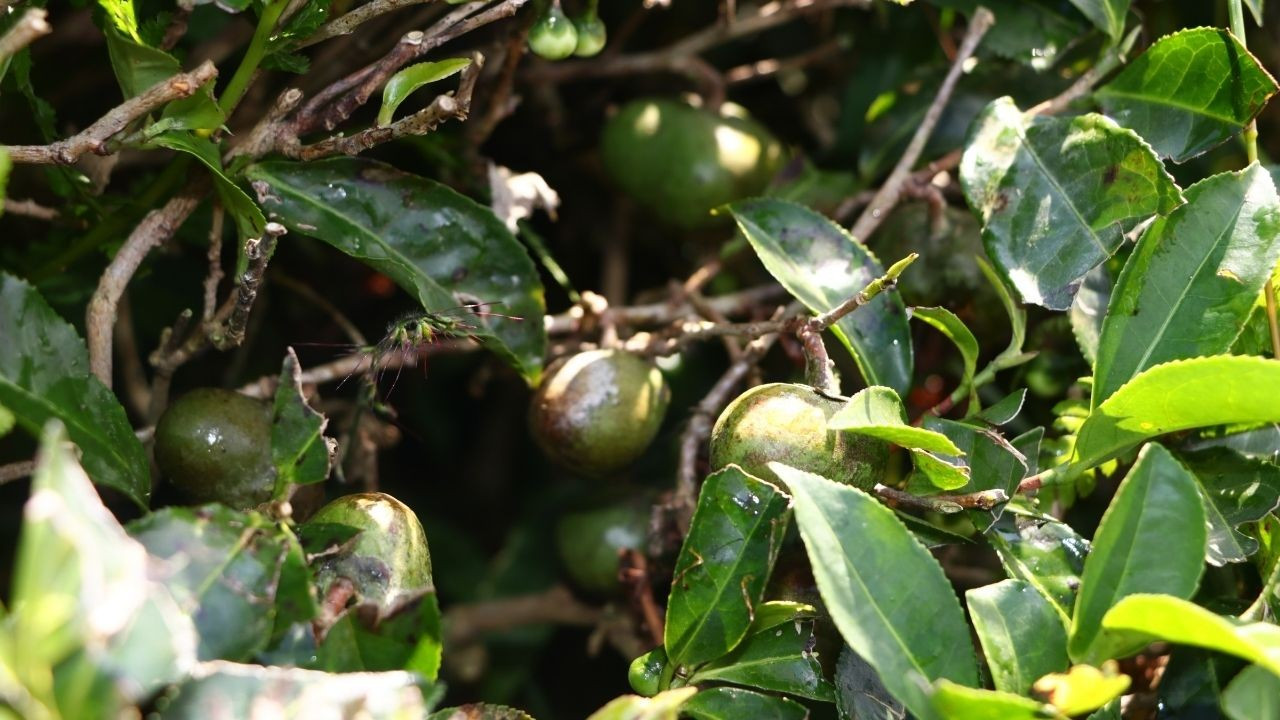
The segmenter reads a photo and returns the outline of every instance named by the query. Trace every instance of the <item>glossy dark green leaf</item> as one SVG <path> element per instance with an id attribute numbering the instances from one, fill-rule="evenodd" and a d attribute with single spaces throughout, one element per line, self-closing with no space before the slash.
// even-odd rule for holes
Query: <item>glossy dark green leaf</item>
<path id="1" fill-rule="evenodd" d="M 17 544 L 5 633 L 16 639 L 21 665 L 8 672 L 36 681 L 28 686 L 48 706 L 56 705 L 63 717 L 93 717 L 141 701 L 165 685 L 178 680 L 195 664 L 195 635 L 192 625 L 163 586 L 151 579 L 157 568 L 140 544 L 130 538 L 101 500 L 66 442 L 67 436 L 58 422 L 50 422 L 44 431 L 30 497 L 23 509 L 23 525 Z"/>
<path id="2" fill-rule="evenodd" d="M 128 526 L 129 532 L 165 570 L 162 579 L 181 608 L 194 622 L 198 638 L 198 659 L 205 660 L 219 659 L 241 661 L 250 659 L 269 641 L 275 620 L 276 594 L 288 553 L 299 548 L 291 532 L 256 512 L 238 512 L 216 504 L 197 508 L 169 507 L 146 516 Z"/>
<path id="3" fill-rule="evenodd" d="M 1280 466 L 1254 458 L 1250 458 L 1228 448 L 1219 447 L 1180 455 L 1180 459 L 1197 478 L 1205 507 L 1208 529 L 1207 561 L 1215 565 L 1244 561 L 1258 550 L 1258 540 L 1237 530 L 1241 524 L 1259 520 L 1280 505 Z"/>
<path id="4" fill-rule="evenodd" d="M 746 717 L 755 720 L 806 720 L 809 716 L 808 710 L 802 705 L 790 699 L 732 687 L 715 687 L 703 690 L 685 702 L 680 710 L 681 716 L 702 720 L 739 720 Z"/>
<path id="5" fill-rule="evenodd" d="M 1095 26 L 1114 40 L 1118 39 L 1123 32 L 1127 13 L 1131 0 L 1071 0 L 1072 4 L 1076 6 Z"/>
<path id="6" fill-rule="evenodd" d="M 863 491 L 777 463 L 769 464 L 791 491 L 795 515 L 822 598 L 847 644 L 874 668 L 887 689 L 913 713 L 922 718 L 936 717 L 922 685 L 944 678 L 974 687 L 978 684 L 977 666 L 967 624 L 954 592 L 938 563 L 887 507 Z"/>
<path id="7" fill-rule="evenodd" d="M 677 560 L 666 613 L 665 646 L 672 664 L 690 667 L 718 658 L 736 647 L 750 627 L 755 606 L 759 604 L 789 520 L 786 496 L 772 485 L 751 476 L 732 465 L 708 477 L 702 487 L 697 506 Z"/>
<path id="8" fill-rule="evenodd" d="M 370 720 L 399 720 L 425 717 L 428 710 L 418 676 L 407 672 L 361 673 L 336 674 L 294 668 L 270 667 L 215 661 L 200 664 L 189 680 L 178 687 L 175 695 L 156 714 L 163 720 L 202 720 L 209 717 L 212 707 L 227 717 L 255 717 L 255 711 L 265 707 L 288 711 L 290 717 L 358 717 Z"/>
<path id="9" fill-rule="evenodd" d="M 348 608 L 327 631 L 307 667 L 335 672 L 406 670 L 412 671 L 429 680 L 434 680 L 439 672 L 442 642 L 440 613 L 434 589 L 423 589 L 399 598 L 389 609 L 379 610 L 373 604 Z"/>
<path id="10" fill-rule="evenodd" d="M 1185 190 L 1186 204 L 1154 222 L 1143 235 L 1116 282 L 1099 341 L 1092 398 L 1095 407 L 1141 371 L 1164 362 L 1227 352 L 1237 337 L 1280 254 L 1280 201 L 1269 173 L 1255 164 L 1245 170 L 1213 176 Z"/>
<path id="11" fill-rule="evenodd" d="M 1067 524 L 1055 521 L 1039 523 L 1024 523 L 1016 527 L 1017 517 L 1011 513 L 1004 515 L 999 524 L 986 536 L 997 553 L 1006 571 L 1011 578 L 1025 582 L 1037 590 L 1054 607 L 1063 623 L 1069 623 L 1086 557 L 1090 548 L 1089 542 L 1080 536 Z"/>
<path id="12" fill-rule="evenodd" d="M 1001 489 L 1008 497 L 1012 497 L 1019 481 L 1029 474 L 1027 457 L 996 429 L 976 427 L 972 425 L 935 417 L 925 417 L 924 427 L 947 436 L 964 454 L 961 460 L 967 469 L 968 481 L 954 491 L 964 493 Z M 970 516 L 979 529 L 985 531 L 1000 515 L 1003 506 L 998 506 L 990 511 L 972 511 Z M 1039 433 L 1032 431 L 1022 440 L 1038 446 Z"/>
<path id="13" fill-rule="evenodd" d="M 1039 720 L 1054 717 L 1053 708 L 1037 701 L 1011 693 L 964 686 L 943 679 L 933 690 L 932 701 L 936 714 L 948 720 Z"/>
<path id="14" fill-rule="evenodd" d="M 822 668 L 811 649 L 813 642 L 813 622 L 792 621 L 776 624 L 749 635 L 731 652 L 699 668 L 689 680 L 690 685 L 712 681 L 737 685 L 829 702 L 835 702 L 834 687 L 822 677 Z"/>
<path id="15" fill-rule="evenodd" d="M 1272 673 L 1260 666 L 1254 665 L 1246 668 L 1233 679 L 1223 692 L 1221 698 L 1222 711 L 1231 720 L 1280 720 L 1280 676 Z"/>
<path id="16" fill-rule="evenodd" d="M 953 456 L 962 456 L 964 452 L 947 437 L 941 433 L 908 424 L 905 408 L 897 393 L 891 388 L 874 385 L 855 393 L 845 405 L 828 420 L 828 429 L 858 433 L 881 439 L 904 448 L 921 450 Z"/>
<path id="17" fill-rule="evenodd" d="M 197 137 L 188 132 L 169 131 L 159 134 L 149 140 L 149 144 L 186 153 L 195 157 L 209 170 L 215 181 L 215 189 L 223 206 L 235 222 L 240 239 L 259 238 L 264 234 L 266 221 L 262 211 L 244 191 L 227 177 L 223 170 L 217 145 L 205 138 Z"/>
<path id="18" fill-rule="evenodd" d="M 841 719 L 868 720 L 901 720 L 906 717 L 906 711 L 902 703 L 894 698 L 885 687 L 875 670 L 847 645 L 841 651 L 833 680 L 837 690 L 837 702 Z"/>
<path id="19" fill-rule="evenodd" d="M 446 78 L 459 72 L 471 64 L 471 60 L 467 58 L 453 58 L 445 60 L 412 64 L 398 71 L 388 80 L 383 89 L 382 104 L 377 117 L 377 125 L 386 125 L 390 123 L 397 108 L 407 97 L 419 88 Z"/>
<path id="20" fill-rule="evenodd" d="M 33 287 L 18 278 L 0 273 L 0 370 L 0 403 L 13 413 L 19 426 L 36 436 L 51 418 L 63 422 L 71 439 L 82 451 L 81 461 L 94 482 L 120 491 L 144 508 L 150 496 L 150 472 L 147 457 L 115 395 L 89 372 L 87 349 L 71 325 L 56 314 Z"/>
<path id="21" fill-rule="evenodd" d="M 698 691 L 694 688 L 686 687 L 662 692 L 651 698 L 629 695 L 618 697 L 588 717 L 588 720 L 676 720 L 681 707 Z"/>
<path id="22" fill-rule="evenodd" d="M 249 167 L 246 171 L 265 210 L 295 232 L 313 236 L 388 275 L 415 298 L 427 312 L 441 312 L 467 303 L 492 303 L 500 315 L 466 315 L 471 333 L 517 368 L 532 385 L 539 380 L 546 343 L 543 290 L 537 270 L 524 249 L 492 211 L 434 181 L 408 174 L 377 162 L 348 158 L 338 158 L 306 163 L 266 162 Z"/>
<path id="23" fill-rule="evenodd" d="M 328 422 L 325 416 L 311 408 L 307 401 L 301 385 L 301 369 L 295 352 L 289 347 L 284 361 L 274 400 L 271 444 L 273 465 L 276 470 L 275 499 L 286 499 L 294 486 L 323 482 L 328 477 L 332 452 L 330 441 L 322 434 Z"/>
<path id="24" fill-rule="evenodd" d="M 1251 429 L 1192 439 L 1184 445 L 1188 451 L 1198 451 L 1215 447 L 1228 448 L 1248 458 L 1264 460 L 1273 464 L 1280 464 L 1280 423 L 1255 424 Z"/>
<path id="25" fill-rule="evenodd" d="M 1065 671 L 1069 666 L 1066 631 L 1062 618 L 1045 597 L 1026 581 L 1008 579 L 1001 582 L 967 591 L 965 596 L 970 616 L 979 639 L 996 690 L 1027 696 L 1036 680 L 1048 673 Z"/>
<path id="26" fill-rule="evenodd" d="M 1069 652 L 1074 661 L 1094 664 L 1136 649 L 1121 640 L 1114 643 L 1100 633 L 1104 614 L 1126 596 L 1139 593 L 1164 593 L 1183 598 L 1190 597 L 1197 587 L 1203 568 L 1206 540 L 1204 510 L 1194 477 L 1162 446 L 1151 442 L 1139 453 L 1137 461 L 1121 483 L 1095 534 L 1092 550 L 1086 559 L 1070 631 Z"/>
<path id="27" fill-rule="evenodd" d="M 1137 134 L 1096 113 L 1073 117 L 1026 117 L 1008 97 L 993 101 L 975 123 L 960 166 L 960 179 L 970 206 L 984 223 L 984 242 L 989 256 L 1024 301 L 1066 311 L 1083 277 L 1119 249 L 1126 231 L 1154 214 L 1169 212 L 1182 202 L 1179 190 L 1149 146 Z"/>
<path id="28" fill-rule="evenodd" d="M 794 297 L 815 313 L 831 310 L 860 291 L 871 281 L 885 273 L 880 263 L 863 245 L 825 217 L 805 207 L 777 199 L 751 199 L 729 206 L 740 230 L 750 243 L 766 268 Z M 831 330 L 852 354 L 867 383 L 888 386 L 903 394 L 911 385 L 913 354 L 905 306 L 897 292 L 883 292 L 865 306 L 841 319 Z"/>
<path id="29" fill-rule="evenodd" d="M 1107 632 L 1118 632 L 1136 638 L 1139 648 L 1146 642 L 1158 640 L 1204 648 L 1238 657 L 1264 667 L 1274 674 L 1280 675 L 1280 626 L 1266 622 L 1247 623 L 1231 616 L 1218 615 L 1190 601 L 1164 594 L 1142 594 L 1125 598 L 1108 612 L 1102 623 Z"/>
<path id="30" fill-rule="evenodd" d="M 1280 403 L 1276 403 L 1272 393 L 1259 392 L 1260 388 L 1280 387 L 1280 364 L 1261 357 L 1222 355 L 1170 362 L 1155 366 L 1137 375 L 1091 412 L 1078 434 L 1075 463 L 1082 467 L 1093 467 L 1126 451 L 1150 437 L 1193 428 L 1240 423 L 1280 422 Z"/>
<path id="31" fill-rule="evenodd" d="M 1204 27 L 1185 30 L 1163 37 L 1095 93 L 1104 110 L 1119 123 L 1136 131 L 1162 155 L 1176 162 L 1183 162 L 1212 148 L 1239 132 L 1260 112 L 1277 89 L 1275 81 L 1245 47 L 1225 29 Z"/>

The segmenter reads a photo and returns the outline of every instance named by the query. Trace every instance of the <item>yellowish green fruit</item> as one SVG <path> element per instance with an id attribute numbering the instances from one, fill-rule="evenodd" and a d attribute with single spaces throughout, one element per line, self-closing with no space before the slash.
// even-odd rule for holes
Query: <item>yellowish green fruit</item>
<path id="1" fill-rule="evenodd" d="M 646 539 L 649 516 L 649 505 L 641 499 L 636 499 L 566 513 L 557 524 L 556 533 L 557 547 L 564 567 L 576 585 L 583 590 L 601 596 L 616 594 L 619 588 L 620 552 L 625 549 L 641 549 Z"/>
<path id="2" fill-rule="evenodd" d="M 386 493 L 361 493 L 340 497 L 321 508 L 302 528 L 303 535 L 349 536 L 352 529 L 357 534 L 336 544 L 336 548 L 316 559 L 313 564 L 317 588 L 323 595 L 338 578 L 344 578 L 352 583 L 361 602 L 371 602 L 383 607 L 390 607 L 402 596 L 432 586 L 432 566 L 426 535 L 417 517 L 409 507 Z"/>
<path id="3" fill-rule="evenodd" d="M 638 694 L 645 697 L 651 697 L 660 693 L 662 677 L 668 665 L 668 658 L 663 647 L 660 646 L 638 657 L 631 663 L 628 673 L 628 678 L 631 688 Z"/>
<path id="4" fill-rule="evenodd" d="M 270 500 L 274 489 L 275 473 L 271 460 L 271 409 L 266 403 L 229 390 L 206 388 L 191 391 L 170 405 L 157 423 L 155 435 L 155 457 L 162 474 L 192 503 L 218 502 L 236 509 L 246 509 Z"/>
<path id="5" fill-rule="evenodd" d="M 784 161 L 783 146 L 763 127 L 750 118 L 742 107 L 726 102 L 714 113 L 674 99 L 646 99 L 629 103 L 608 120 L 603 132 L 601 150 L 604 166 L 614 181 L 640 204 L 668 223 L 689 229 L 716 223 L 710 211 L 724 204 L 762 193 Z"/>
<path id="6" fill-rule="evenodd" d="M 537 55 L 549 60 L 558 60 L 566 58 L 573 54 L 578 44 L 577 32 L 573 22 L 564 13 L 557 0 L 547 10 L 535 23 L 529 31 L 528 42 L 530 49 Z"/>
<path id="7" fill-rule="evenodd" d="M 577 35 L 577 40 L 574 55 L 581 57 L 591 57 L 596 55 L 604 48 L 607 38 L 607 29 L 602 20 L 595 14 L 578 16 L 573 20 Z"/>
<path id="8" fill-rule="evenodd" d="M 843 483 L 867 490 L 882 478 L 888 456 L 888 445 L 881 440 L 854 433 L 829 431 L 826 426 L 828 419 L 844 405 L 843 401 L 828 397 L 807 385 L 775 383 L 758 386 L 742 394 L 727 407 L 718 419 L 712 431 L 710 459 L 714 470 L 734 463 L 753 475 L 778 483 L 776 475 L 768 468 L 768 463 L 776 461 Z"/>
<path id="9" fill-rule="evenodd" d="M 598 350 L 575 354 L 551 365 L 531 402 L 530 423 L 532 435 L 545 454 L 562 467 L 586 476 L 602 477 L 623 469 L 640 456 L 656 436 L 665 415 L 670 393 L 662 374 L 653 364 L 635 355 L 619 350 Z"/>

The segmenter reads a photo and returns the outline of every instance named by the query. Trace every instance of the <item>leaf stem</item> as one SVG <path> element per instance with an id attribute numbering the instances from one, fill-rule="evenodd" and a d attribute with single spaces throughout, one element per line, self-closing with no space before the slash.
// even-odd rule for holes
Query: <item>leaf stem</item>
<path id="1" fill-rule="evenodd" d="M 289 0 L 273 0 L 266 5 L 260 17 L 249 47 L 218 102 L 226 117 L 229 118 L 251 83 L 253 76 L 265 55 L 270 37 L 283 12 L 289 4 Z"/>

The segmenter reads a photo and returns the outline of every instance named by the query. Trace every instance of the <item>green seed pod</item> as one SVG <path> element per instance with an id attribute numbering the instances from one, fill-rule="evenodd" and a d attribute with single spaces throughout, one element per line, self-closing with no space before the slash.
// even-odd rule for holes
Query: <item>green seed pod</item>
<path id="1" fill-rule="evenodd" d="M 649 697 L 656 695 L 661 691 L 662 679 L 668 664 L 668 658 L 664 648 L 660 646 L 638 657 L 629 665 L 628 678 L 631 688 L 639 695 Z"/>
<path id="2" fill-rule="evenodd" d="M 530 49 L 539 56 L 549 60 L 558 60 L 566 58 L 573 54 L 577 46 L 578 36 L 574 25 L 563 11 L 558 0 L 554 0 L 549 8 L 535 23 L 529 31 L 528 42 Z"/>
<path id="3" fill-rule="evenodd" d="M 749 473 L 772 482 L 779 480 L 766 464 L 775 461 L 863 489 L 870 489 L 883 475 L 888 457 L 888 445 L 883 441 L 854 433 L 830 431 L 826 426 L 828 419 L 844 405 L 842 401 L 826 397 L 807 385 L 775 383 L 755 387 L 742 394 L 727 407 L 718 419 L 712 431 L 710 457 L 712 467 L 717 470 L 729 464 L 737 464 Z"/>
<path id="4" fill-rule="evenodd" d="M 246 509 L 270 500 L 274 489 L 275 473 L 271 460 L 271 407 L 265 403 L 230 390 L 207 388 L 192 391 L 172 403 L 158 421 L 155 434 L 155 459 L 163 474 L 186 498 L 195 503 L 219 502 L 235 509 Z"/>
<path id="5" fill-rule="evenodd" d="M 547 456 L 566 469 L 591 477 L 603 477 L 624 468 L 643 454 L 658 432 L 666 412 L 670 393 L 662 374 L 653 364 L 633 354 L 617 350 L 597 350 L 581 353 L 558 361 L 549 368 L 531 403 L 530 422 L 532 435 Z"/>
<path id="6" fill-rule="evenodd" d="M 577 43 L 573 54 L 580 57 L 591 57 L 596 55 L 604 48 L 607 38 L 607 30 L 603 21 L 593 13 L 579 16 L 573 20 L 577 35 Z"/>

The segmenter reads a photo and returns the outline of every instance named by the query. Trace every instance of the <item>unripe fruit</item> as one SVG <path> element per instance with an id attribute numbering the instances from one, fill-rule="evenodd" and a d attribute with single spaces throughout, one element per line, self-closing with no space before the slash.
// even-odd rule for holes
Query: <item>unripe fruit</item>
<path id="1" fill-rule="evenodd" d="M 628 103 L 608 121 L 603 132 L 601 150 L 604 167 L 621 188 L 658 217 L 678 227 L 693 228 L 716 223 L 709 211 L 730 202 L 762 193 L 784 161 L 783 146 L 763 127 L 749 118 L 742 107 L 727 102 L 715 113 L 672 99 L 647 99 Z"/>
<path id="2" fill-rule="evenodd" d="M 577 17 L 573 21 L 577 35 L 577 40 L 574 55 L 581 57 L 591 57 L 596 55 L 604 48 L 607 38 L 607 30 L 605 25 L 598 15 L 591 14 Z"/>
<path id="3" fill-rule="evenodd" d="M 754 387 L 731 402 L 718 419 L 712 431 L 710 457 L 712 468 L 717 470 L 729 464 L 737 464 L 747 472 L 773 482 L 779 480 L 766 464 L 774 461 L 864 489 L 870 489 L 883 475 L 888 456 L 888 445 L 884 441 L 854 433 L 829 431 L 826 426 L 828 419 L 844 405 L 842 401 L 830 398 L 807 385 L 775 383 Z"/>
<path id="4" fill-rule="evenodd" d="M 163 474 L 186 498 L 195 503 L 218 502 L 237 509 L 245 509 L 271 500 L 276 475 L 271 460 L 271 408 L 266 403 L 229 390 L 206 388 L 192 391 L 172 403 L 158 421 L 155 433 L 155 459 Z"/>
<path id="5" fill-rule="evenodd" d="M 648 504 L 638 499 L 567 513 L 559 521 L 556 528 L 556 538 L 559 554 L 567 572 L 577 586 L 587 592 L 601 596 L 614 595 L 619 589 L 620 552 L 625 549 L 640 549 L 646 540 L 649 512 Z"/>
<path id="6" fill-rule="evenodd" d="M 578 36 L 574 25 L 561 9 L 559 2 L 553 2 L 544 15 L 536 21 L 529 31 L 528 42 L 530 49 L 539 56 L 549 60 L 558 60 L 566 58 L 573 54 L 578 44 Z"/>
<path id="7" fill-rule="evenodd" d="M 662 374 L 654 365 L 635 355 L 619 350 L 596 350 L 573 355 L 552 365 L 533 398 L 529 412 L 532 436 L 549 458 L 565 468 L 587 476 L 602 477 L 624 468 L 640 456 L 656 436 L 665 415 L 670 393 Z"/>
<path id="8" fill-rule="evenodd" d="M 321 555 L 313 564 L 317 589 L 323 595 L 334 581 L 344 578 L 352 583 L 361 602 L 371 602 L 385 608 L 394 604 L 398 597 L 432 585 L 431 559 L 425 533 L 417 517 L 411 509 L 393 497 L 383 493 L 361 493 L 340 497 L 320 509 L 302 528 L 303 535 L 333 532 L 325 526 L 342 526 L 359 531 L 349 541 L 341 543 L 336 551 Z"/>
<path id="9" fill-rule="evenodd" d="M 637 694 L 647 697 L 651 697 L 658 694 L 661 689 L 661 680 L 668 663 L 668 659 L 663 647 L 660 646 L 638 657 L 631 663 L 628 673 L 628 679 L 631 687 Z"/>

